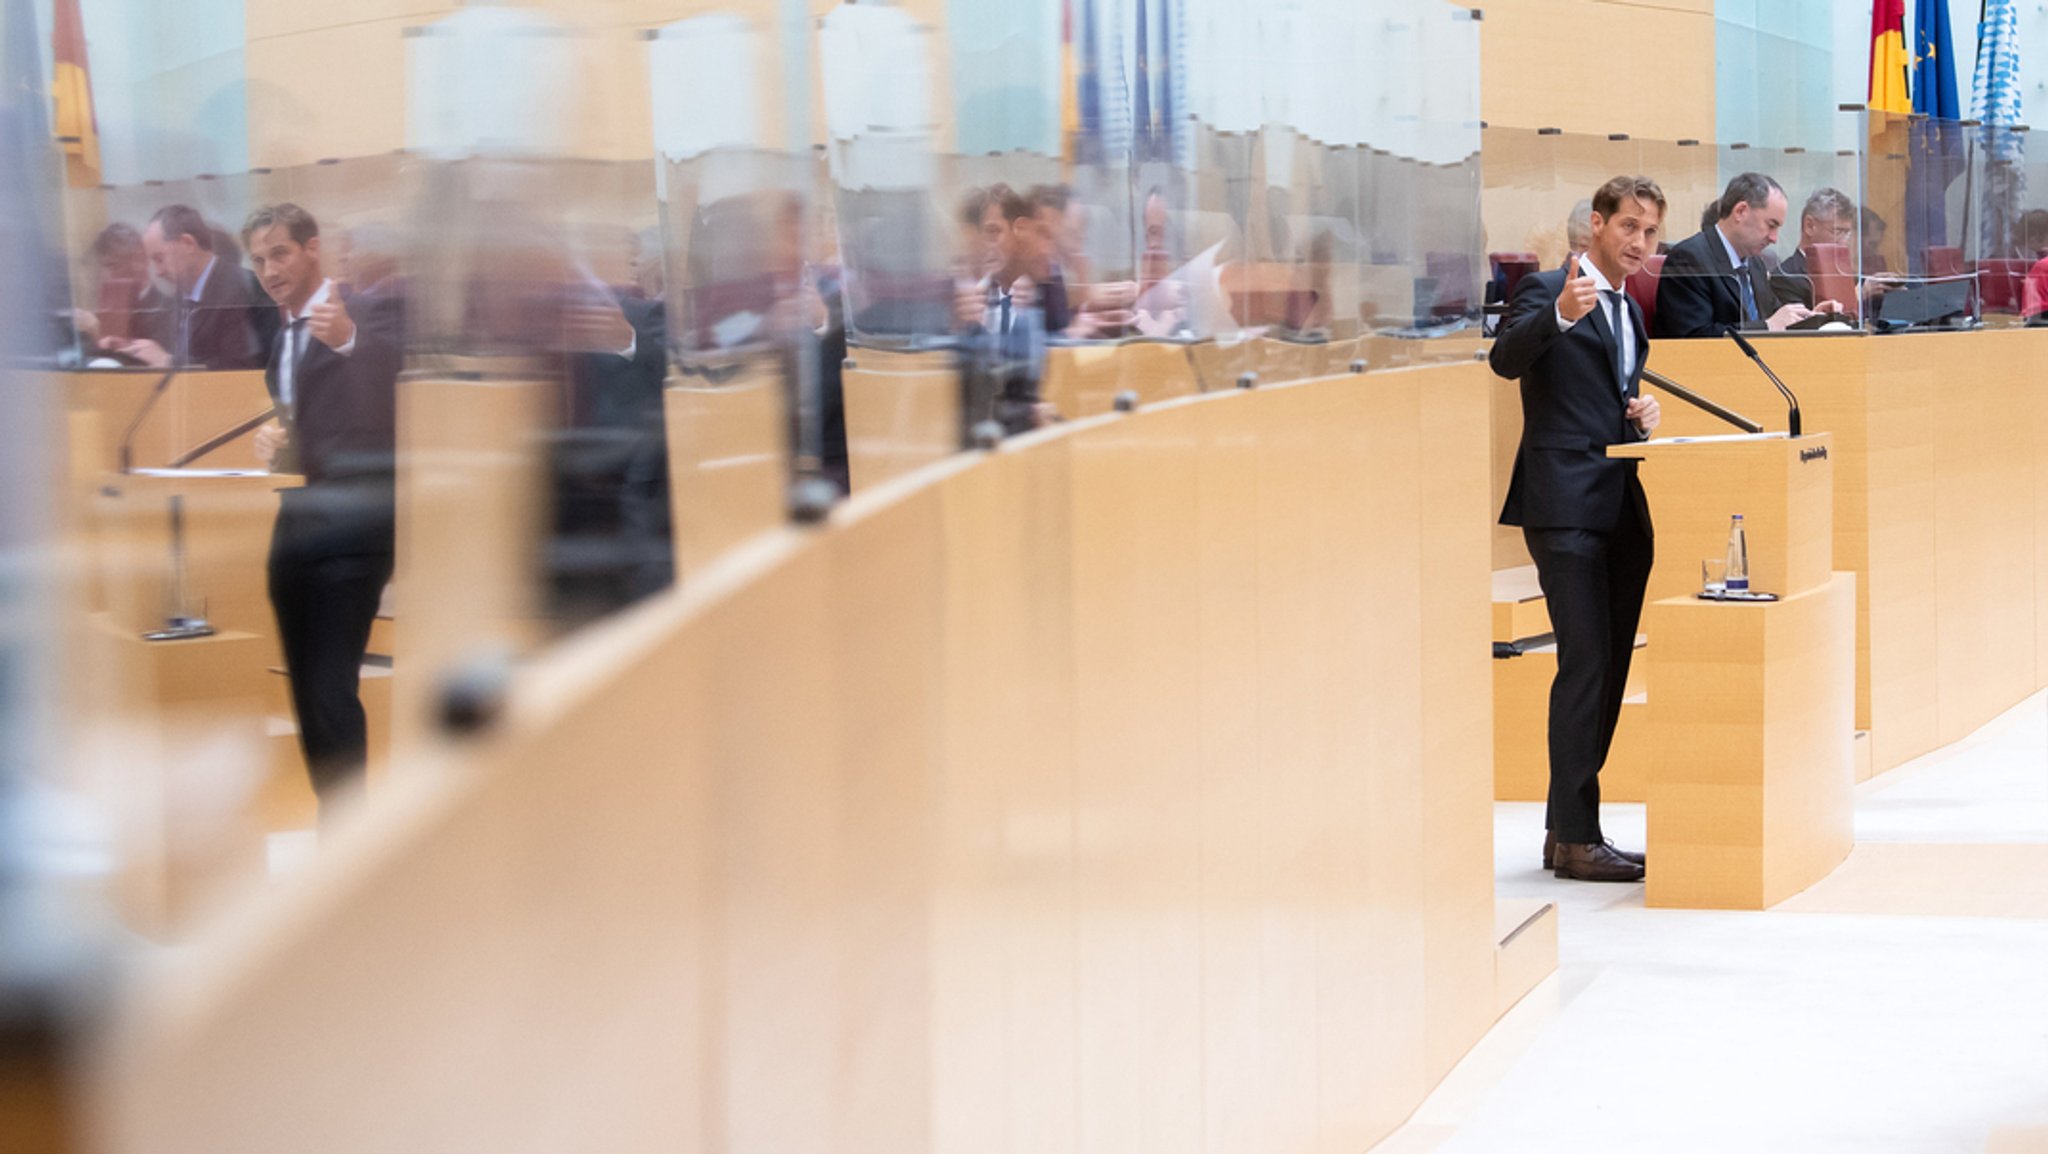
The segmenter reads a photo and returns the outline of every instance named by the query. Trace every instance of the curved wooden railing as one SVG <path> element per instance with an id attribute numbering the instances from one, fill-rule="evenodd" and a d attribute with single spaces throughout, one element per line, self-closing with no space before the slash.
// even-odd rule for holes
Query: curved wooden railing
<path id="1" fill-rule="evenodd" d="M 96 1112 L 115 1151 L 322 1151 L 1198 1149 L 1209 1139 L 1271 1150 L 1362 1149 L 1400 1123 L 1501 1009 L 1495 969 L 1488 658 L 1489 390 L 1484 367 L 1467 363 L 1198 395 L 1069 425 L 931 465 L 856 495 L 817 529 L 769 529 L 704 566 L 675 591 L 568 640 L 516 672 L 501 722 L 473 738 L 425 740 L 309 872 L 278 885 L 137 983 L 109 1041 Z"/>

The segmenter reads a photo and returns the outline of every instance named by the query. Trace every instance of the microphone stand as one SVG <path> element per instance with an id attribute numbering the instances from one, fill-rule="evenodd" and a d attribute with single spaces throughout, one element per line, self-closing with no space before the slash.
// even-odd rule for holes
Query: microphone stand
<path id="1" fill-rule="evenodd" d="M 133 473 L 133 443 L 141 425 L 166 392 L 180 370 L 174 365 L 162 375 L 154 385 L 144 403 L 123 434 L 118 451 L 118 471 L 124 475 Z"/>
<path id="2" fill-rule="evenodd" d="M 1764 431 L 1761 424 L 1724 407 L 1702 396 L 1651 370 L 1643 369 L 1642 378 L 1659 389 L 1708 413 L 1713 416 L 1750 434 L 1760 433 Z"/>
<path id="3" fill-rule="evenodd" d="M 203 616 L 186 613 L 188 596 L 184 530 L 183 495 L 174 494 L 169 497 L 170 574 L 165 625 L 161 628 L 141 634 L 145 641 L 167 641 L 209 636 L 217 632 Z M 123 475 L 132 475 L 134 471 L 133 452 L 135 439 L 141 425 L 177 377 L 179 370 L 174 365 L 158 379 L 140 410 L 125 431 L 118 450 L 119 472 Z"/>
<path id="4" fill-rule="evenodd" d="M 1736 329 L 1727 329 L 1726 333 L 1748 357 L 1752 360 L 1774 385 L 1788 404 L 1788 435 L 1795 438 L 1802 436 L 1802 424 L 1800 407 L 1796 396 L 1777 376 L 1760 356 L 1755 347 Z"/>

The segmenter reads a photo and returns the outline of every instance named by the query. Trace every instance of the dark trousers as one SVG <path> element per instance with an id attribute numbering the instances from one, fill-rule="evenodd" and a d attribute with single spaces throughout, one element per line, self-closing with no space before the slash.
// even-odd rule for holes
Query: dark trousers
<path id="1" fill-rule="evenodd" d="M 367 759 L 366 718 L 359 697 L 360 670 L 383 591 L 393 569 L 387 510 L 350 508 L 314 490 L 287 491 L 274 531 L 268 567 L 268 581 L 302 747 L 324 820 L 331 801 L 360 781 Z"/>
<path id="2" fill-rule="evenodd" d="M 1557 644 L 1558 665 L 1549 700 L 1548 744 L 1550 779 L 1546 824 L 1560 842 L 1576 844 L 1601 842 L 1599 772 L 1606 760 L 1618 720 L 1653 555 L 1653 539 L 1632 508 L 1614 531 L 1524 528 L 1524 537 L 1536 566 Z"/>

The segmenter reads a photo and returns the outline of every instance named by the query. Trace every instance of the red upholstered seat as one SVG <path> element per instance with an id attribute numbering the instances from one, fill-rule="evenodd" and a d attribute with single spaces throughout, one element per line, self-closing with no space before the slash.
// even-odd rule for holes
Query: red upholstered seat
<path id="1" fill-rule="evenodd" d="M 1521 278 L 1538 270 L 1539 266 L 1536 254 L 1524 252 L 1516 253 L 1497 252 L 1488 254 L 1492 278 L 1502 302 L 1511 300 Z"/>
<path id="2" fill-rule="evenodd" d="M 2024 283 L 2035 261 L 2021 258 L 1993 258 L 1980 261 L 1978 265 L 1979 283 L 1984 313 L 2019 314 L 2022 308 Z"/>
<path id="3" fill-rule="evenodd" d="M 1931 277 L 1941 277 L 1960 276 L 1965 272 L 1962 250 L 1957 246 L 1930 246 L 1923 250 L 1924 275 Z"/>
<path id="4" fill-rule="evenodd" d="M 1807 271 L 1811 280 L 1815 304 L 1832 299 L 1850 316 L 1860 316 L 1860 299 L 1855 271 L 1848 245 L 1818 242 L 1809 249 Z"/>
<path id="5" fill-rule="evenodd" d="M 1645 329 L 1652 328 L 1656 312 L 1657 284 L 1666 257 L 1662 254 L 1652 254 L 1646 258 L 1642 269 L 1627 278 L 1623 287 L 1643 310 Z"/>

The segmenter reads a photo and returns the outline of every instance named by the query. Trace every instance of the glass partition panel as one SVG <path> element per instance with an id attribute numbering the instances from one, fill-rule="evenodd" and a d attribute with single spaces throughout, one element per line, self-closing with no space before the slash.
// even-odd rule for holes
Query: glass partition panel
<path id="1" fill-rule="evenodd" d="M 2036 134 L 2024 129 L 1989 125 L 1976 127 L 1971 197 L 1978 254 L 1978 286 L 1984 323 L 1997 326 L 2033 323 L 2048 312 L 2048 266 L 2041 263 L 2048 254 L 2048 172 Z"/>
<path id="2" fill-rule="evenodd" d="M 1975 125 L 1877 112 L 1858 113 L 1866 146 L 1861 163 L 1862 203 L 1859 222 L 1862 290 L 1871 326 L 1888 331 L 1909 327 L 1951 327 L 1975 323 L 1983 304 L 1976 273 L 1983 235 L 1975 220 L 1977 191 L 1981 186 L 1981 135 Z"/>

